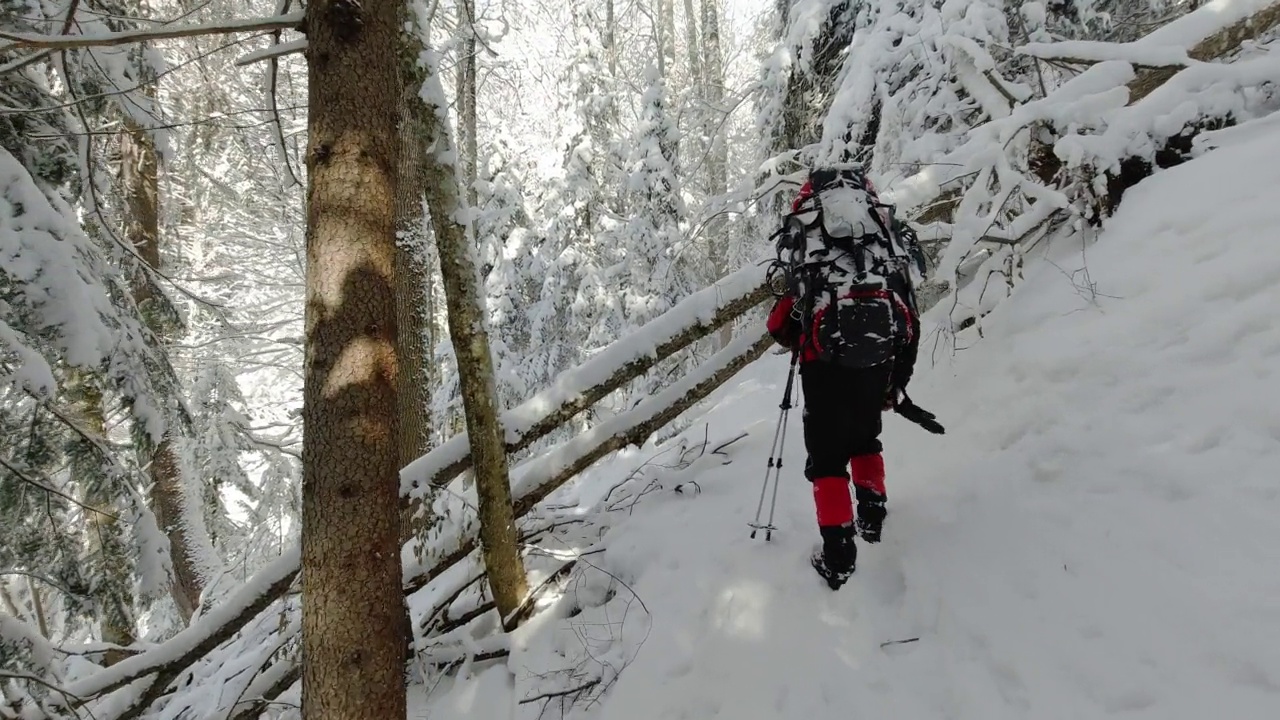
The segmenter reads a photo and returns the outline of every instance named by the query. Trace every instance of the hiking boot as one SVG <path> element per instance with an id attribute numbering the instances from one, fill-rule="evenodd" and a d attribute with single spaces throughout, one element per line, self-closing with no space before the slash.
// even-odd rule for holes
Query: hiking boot
<path id="1" fill-rule="evenodd" d="M 819 527 L 823 542 L 822 547 L 814 552 L 811 562 L 816 571 L 825 579 L 832 590 L 839 589 L 855 571 L 856 565 L 857 550 L 855 542 L 856 533 L 851 523 L 839 526 Z"/>
<path id="2" fill-rule="evenodd" d="M 887 515 L 887 496 L 864 488 L 856 488 L 857 506 L 856 525 L 858 532 L 867 543 L 880 543 L 884 520 Z"/>

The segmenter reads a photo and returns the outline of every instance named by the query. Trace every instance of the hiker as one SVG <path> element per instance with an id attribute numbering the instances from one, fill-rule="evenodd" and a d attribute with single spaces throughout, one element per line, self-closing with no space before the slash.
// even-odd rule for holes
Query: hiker
<path id="1" fill-rule="evenodd" d="M 770 313 L 766 326 L 775 341 L 797 354 L 804 400 L 803 432 L 807 455 L 804 475 L 811 482 L 822 545 L 811 562 L 834 590 L 852 575 L 856 564 L 856 534 L 869 543 L 879 542 L 887 513 L 884 463 L 880 438 L 883 410 L 898 408 L 914 369 L 919 341 L 919 316 L 909 264 L 924 268 L 913 231 L 894 219 L 859 166 L 811 171 L 778 235 L 779 265 L 785 273 L 786 287 Z"/>

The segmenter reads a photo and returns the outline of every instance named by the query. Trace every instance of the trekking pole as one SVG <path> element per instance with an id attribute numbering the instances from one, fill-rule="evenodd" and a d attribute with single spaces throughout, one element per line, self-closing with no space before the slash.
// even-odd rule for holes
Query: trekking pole
<path id="1" fill-rule="evenodd" d="M 766 541 L 771 541 L 771 534 L 775 527 L 773 523 L 779 480 L 783 463 L 782 453 L 785 446 L 787 417 L 792 406 L 792 394 L 795 374 L 799 353 L 793 351 L 778 420 L 754 521 L 749 525 L 752 529 L 750 536 L 754 540 L 759 529 L 766 530 Z M 773 491 L 767 522 L 762 525 L 760 521 L 765 496 L 768 490 L 771 473 L 773 481 Z"/>

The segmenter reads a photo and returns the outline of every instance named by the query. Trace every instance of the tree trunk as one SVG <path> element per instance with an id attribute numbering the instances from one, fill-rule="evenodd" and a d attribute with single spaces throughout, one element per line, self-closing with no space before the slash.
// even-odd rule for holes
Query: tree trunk
<path id="1" fill-rule="evenodd" d="M 424 169 L 430 147 L 434 117 L 432 110 L 419 96 L 426 77 L 418 62 L 421 45 L 416 34 L 418 28 L 409 6 L 405 4 L 402 13 L 404 20 L 399 49 L 400 154 L 399 175 L 395 204 L 397 243 L 395 261 L 398 375 L 397 408 L 398 420 L 398 463 L 402 468 L 429 451 L 431 444 L 431 400 L 434 383 L 429 370 L 434 349 L 434 318 L 430 298 L 431 268 L 423 201 L 426 182 Z M 430 508 L 421 503 L 412 503 L 405 507 L 402 519 L 402 541 L 406 541 L 431 524 L 431 517 L 414 519 L 419 513 Z"/>
<path id="2" fill-rule="evenodd" d="M 194 544 L 189 536 L 190 530 L 183 518 L 187 503 L 172 435 L 176 428 L 169 427 L 158 444 L 147 435 L 140 446 L 152 482 L 151 501 L 158 524 L 169 540 L 171 562 L 174 572 L 170 593 L 184 623 L 188 623 L 200 601 L 204 580 L 195 561 Z M 159 215 L 158 155 L 153 141 L 145 129 L 127 117 L 121 138 L 121 181 L 126 203 L 125 236 L 148 268 L 161 268 Z M 156 337 L 163 341 L 169 334 L 171 324 L 167 302 L 157 291 L 144 267 L 139 269 L 132 282 L 132 294 L 144 319 Z"/>
<path id="3" fill-rule="evenodd" d="M 708 145 L 707 158 L 707 190 L 709 198 L 724 197 L 727 193 L 727 146 L 723 132 L 727 110 L 724 106 L 724 65 L 719 28 L 718 0 L 701 0 L 702 39 L 703 43 L 701 77 L 703 84 L 701 96 L 705 103 L 703 133 Z M 730 271 L 730 256 L 729 240 L 723 216 L 709 220 L 705 229 L 715 272 L 721 278 Z M 719 331 L 717 344 L 720 349 L 728 346 L 732 338 L 733 325 L 727 324 Z"/>
<path id="4" fill-rule="evenodd" d="M 616 23 L 615 0 L 606 0 L 606 23 L 603 35 L 607 58 L 607 63 L 610 79 L 615 78 L 617 74 L 617 65 L 618 53 L 616 45 Z"/>
<path id="5" fill-rule="evenodd" d="M 395 281 L 395 201 L 399 157 L 397 61 L 400 3 L 390 0 L 313 0 L 306 12 L 309 108 L 306 283 L 302 541 L 303 643 L 302 717 L 306 720 L 396 719 L 405 717 L 404 654 L 407 617 L 401 589 Z"/>
<path id="6" fill-rule="evenodd" d="M 127 548 L 116 510 L 111 485 L 115 479 L 109 476 L 97 447 L 89 440 L 76 433 L 66 447 L 72 478 L 82 487 L 84 505 L 101 511 L 86 511 L 86 537 L 90 562 L 100 579 L 93 591 L 102 642 L 127 647 L 135 641 L 135 627 L 132 611 L 133 603 L 132 580 Z M 90 374 L 80 371 L 73 371 L 66 385 L 66 395 L 72 416 L 79 428 L 95 437 L 105 437 L 105 426 L 102 389 Z M 122 659 L 119 653 L 108 651 L 103 658 L 108 667 Z"/>
<path id="7" fill-rule="evenodd" d="M 675 52 L 674 37 L 675 33 L 674 12 L 674 0 L 658 0 L 658 10 L 657 14 L 659 26 L 657 34 L 658 42 L 658 69 L 663 78 L 668 78 L 670 73 L 675 70 Z"/>
<path id="8" fill-rule="evenodd" d="M 508 461 L 499 413 L 492 360 L 479 288 L 479 273 L 465 227 L 457 222 L 459 194 L 456 169 L 448 164 L 450 140 L 443 107 L 435 109 L 433 145 L 438 151 L 428 160 L 427 199 L 440 260 L 449 329 L 456 356 L 466 424 L 476 481 L 484 559 L 497 608 L 504 620 L 516 609 L 527 592 L 527 578 L 518 547 L 511 502 Z"/>
<path id="9" fill-rule="evenodd" d="M 478 161 L 477 136 L 477 83 L 476 66 L 477 44 L 475 32 L 475 9 L 474 0 L 461 0 L 458 7 L 460 32 L 465 33 L 458 66 L 456 95 L 458 100 L 460 131 L 462 184 L 466 191 L 467 206 L 474 208 L 477 204 L 476 185 Z"/>
<path id="10" fill-rule="evenodd" d="M 694 88 L 695 101 L 702 99 L 703 82 L 700 67 L 697 16 L 694 5 L 694 0 L 684 0 L 685 24 L 685 30 L 690 87 Z M 705 113 L 705 108 L 699 108 L 699 114 Z"/>

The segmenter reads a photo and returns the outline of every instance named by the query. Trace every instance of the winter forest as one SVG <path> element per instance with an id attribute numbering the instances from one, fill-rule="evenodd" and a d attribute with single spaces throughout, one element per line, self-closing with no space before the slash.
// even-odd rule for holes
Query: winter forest
<path id="1" fill-rule="evenodd" d="M 610 531 L 654 503 L 716 503 L 709 467 L 738 473 L 752 510 L 762 461 L 739 456 L 773 430 L 698 415 L 749 368 L 770 360 L 775 346 L 765 331 L 773 231 L 811 167 L 859 161 L 920 240 L 929 262 L 917 287 L 933 322 L 921 344 L 921 368 L 987 341 L 992 314 L 1017 303 L 1029 263 L 1053 247 L 1082 247 L 1104 232 L 1138 185 L 1214 151 L 1216 132 L 1263 123 L 1277 108 L 1279 2 L 1264 0 L 407 0 L 0 0 L 0 718 L 127 720 L 458 717 L 560 718 L 605 713 L 634 665 L 660 616 L 652 595 L 632 588 L 646 562 L 609 556 L 632 535 Z M 493 693 L 497 667 L 511 706 L 458 710 L 460 692 Z M 1080 295 L 1100 296 L 1088 263 L 1053 271 Z M 772 424 L 778 408 L 771 384 L 758 420 Z"/>

